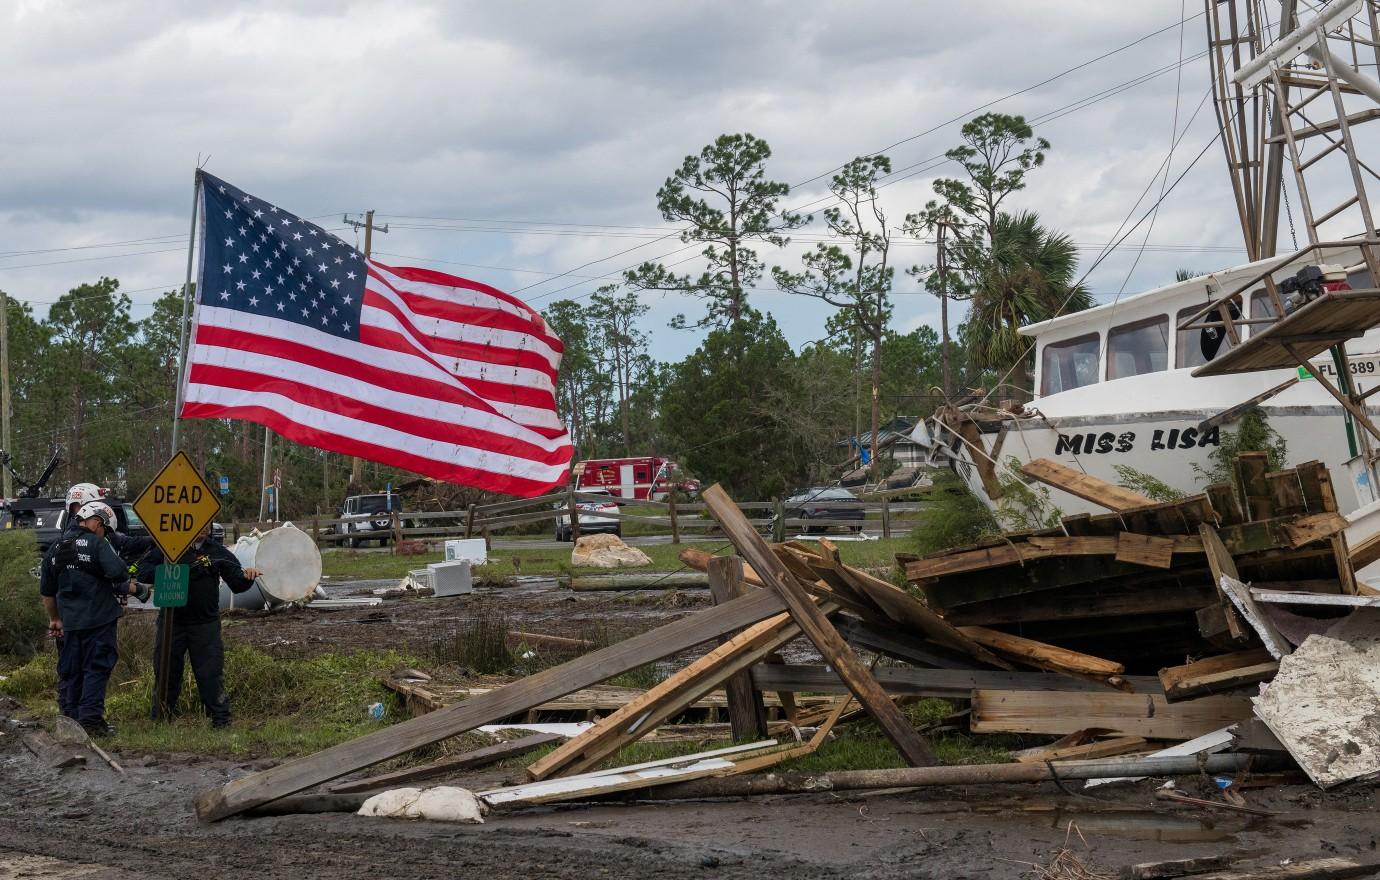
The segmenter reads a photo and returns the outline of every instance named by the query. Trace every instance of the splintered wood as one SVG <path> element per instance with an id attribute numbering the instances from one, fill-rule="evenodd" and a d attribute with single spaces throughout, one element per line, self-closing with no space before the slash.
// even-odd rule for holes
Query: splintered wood
<path id="1" fill-rule="evenodd" d="M 835 725 L 868 716 L 911 766 L 936 764 L 935 752 L 900 703 L 922 697 L 946 697 L 970 704 L 933 727 L 1069 736 L 1019 757 L 1033 765 L 1001 778 L 1049 779 L 1045 764 L 1158 750 L 1160 756 L 1191 756 L 1204 738 L 1251 718 L 1250 694 L 1288 668 L 1302 691 L 1311 680 L 1285 634 L 1325 631 L 1328 615 L 1375 613 L 1356 586 L 1341 519 L 1326 470 L 1315 462 L 1271 473 L 1263 455 L 1245 453 L 1235 465 L 1236 480 L 1181 500 L 1159 503 L 1047 460 L 1030 463 L 1025 474 L 1113 510 L 1106 514 L 1065 517 L 1056 528 L 1016 532 L 922 558 L 899 559 L 910 590 L 847 563 L 831 541 L 767 543 L 717 485 L 702 498 L 741 558 L 723 559 L 689 548 L 679 555 L 688 568 L 709 573 L 715 606 L 493 689 L 447 687 L 412 669 L 388 679 L 418 717 L 201 793 L 197 813 L 210 821 L 246 811 L 484 725 L 562 711 L 588 723 L 528 767 L 529 783 L 484 793 L 494 806 L 578 799 L 674 783 L 674 790 L 757 791 L 757 780 L 717 779 L 759 771 L 822 747 Z M 687 721 L 706 731 L 720 721 L 725 712 L 741 745 L 645 764 L 607 768 L 622 748 L 665 731 L 684 739 Z M 1269 700 L 1271 730 L 1302 762 L 1319 760 L 1315 743 L 1322 730 L 1339 730 L 1373 752 L 1368 733 L 1315 711 L 1302 741 L 1289 726 L 1289 705 Z M 532 738 L 346 785 L 350 789 L 457 770 L 548 741 Z M 599 683 L 645 664 L 695 649 L 695 657 L 647 691 L 611 688 Z M 779 651 L 803 640 L 814 646 L 823 665 L 785 665 Z M 1356 663 L 1356 673 L 1335 696 L 1350 708 L 1374 676 Z M 1163 741 L 1191 741 L 1163 750 Z M 1346 770 L 1370 771 L 1355 761 Z"/>
<path id="2" fill-rule="evenodd" d="M 905 562 L 906 578 L 922 592 L 929 610 L 957 626 L 964 635 L 1022 665 L 1101 681 L 1125 691 L 1130 674 L 1160 671 L 1158 692 L 1145 694 L 1012 692 L 990 689 L 974 693 L 973 730 L 1067 733 L 1079 726 L 1100 726 L 1129 737 L 1186 738 L 1249 716 L 1250 704 L 1229 694 L 1249 694 L 1273 677 L 1292 646 L 1282 632 L 1318 631 L 1327 615 L 1369 603 L 1358 591 L 1329 475 L 1318 461 L 1272 472 L 1263 453 L 1242 453 L 1234 464 L 1235 483 L 1210 485 L 1202 494 L 1159 504 L 1055 462 L 1037 459 L 1021 469 L 1026 475 L 1111 509 L 1113 513 L 1064 517 L 1055 528 L 1015 533 Z M 1284 611 L 1282 596 L 1299 597 Z"/>

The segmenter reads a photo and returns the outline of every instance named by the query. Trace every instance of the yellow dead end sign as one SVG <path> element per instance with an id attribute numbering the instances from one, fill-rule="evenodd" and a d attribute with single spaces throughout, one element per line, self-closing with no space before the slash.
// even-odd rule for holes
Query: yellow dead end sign
<path id="1" fill-rule="evenodd" d="M 175 563 L 190 545 L 202 528 L 213 520 L 221 507 L 215 494 L 185 453 L 178 451 L 168 462 L 134 502 L 133 507 L 169 564 Z"/>

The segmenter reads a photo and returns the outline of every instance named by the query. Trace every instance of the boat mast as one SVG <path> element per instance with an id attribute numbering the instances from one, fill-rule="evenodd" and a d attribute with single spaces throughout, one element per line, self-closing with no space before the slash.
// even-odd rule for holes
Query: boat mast
<path id="1" fill-rule="evenodd" d="M 1205 0 L 1214 103 L 1247 250 L 1252 261 L 1276 257 L 1285 161 L 1290 165 L 1308 245 L 1271 264 L 1271 268 L 1179 323 L 1181 329 L 1222 327 L 1235 349 L 1194 371 L 1197 376 L 1277 368 L 1292 364 L 1311 371 L 1310 358 L 1330 349 L 1337 376 L 1335 386 L 1322 375 L 1313 377 L 1344 406 L 1348 445 L 1359 481 L 1375 497 L 1380 474 L 1374 449 L 1380 434 L 1349 374 L 1344 342 L 1380 322 L 1380 245 L 1368 192 L 1380 175 L 1359 156 L 1354 130 L 1380 116 L 1380 0 L 1336 0 L 1323 4 L 1302 0 L 1280 0 L 1277 6 L 1264 0 Z M 1357 248 L 1363 261 L 1348 271 L 1365 270 L 1370 280 L 1352 294 L 1330 294 L 1285 306 L 1276 272 L 1292 268 L 1303 259 L 1319 264 Z M 1254 285 L 1263 285 L 1269 297 L 1269 316 L 1251 315 L 1247 296 Z M 1243 344 L 1245 327 L 1251 327 L 1250 339 Z"/>

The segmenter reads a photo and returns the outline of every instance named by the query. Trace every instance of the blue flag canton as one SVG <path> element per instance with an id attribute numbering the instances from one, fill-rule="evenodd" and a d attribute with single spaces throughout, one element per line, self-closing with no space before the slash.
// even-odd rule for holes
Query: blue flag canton
<path id="1" fill-rule="evenodd" d="M 341 338 L 358 339 L 366 273 L 365 259 L 360 252 L 324 228 L 285 211 L 203 172 L 205 231 L 201 282 L 198 288 L 199 303 L 297 323 Z"/>

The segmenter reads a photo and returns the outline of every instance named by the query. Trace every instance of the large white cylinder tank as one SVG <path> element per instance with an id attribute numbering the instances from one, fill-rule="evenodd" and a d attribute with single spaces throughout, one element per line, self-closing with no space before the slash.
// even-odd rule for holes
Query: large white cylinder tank
<path id="1" fill-rule="evenodd" d="M 220 607 L 260 609 L 305 599 L 312 595 L 320 582 L 322 564 L 319 550 L 310 536 L 288 523 L 266 532 L 242 536 L 231 549 L 243 567 L 259 569 L 261 573 L 251 590 L 234 595 L 222 581 L 220 588 Z"/>

